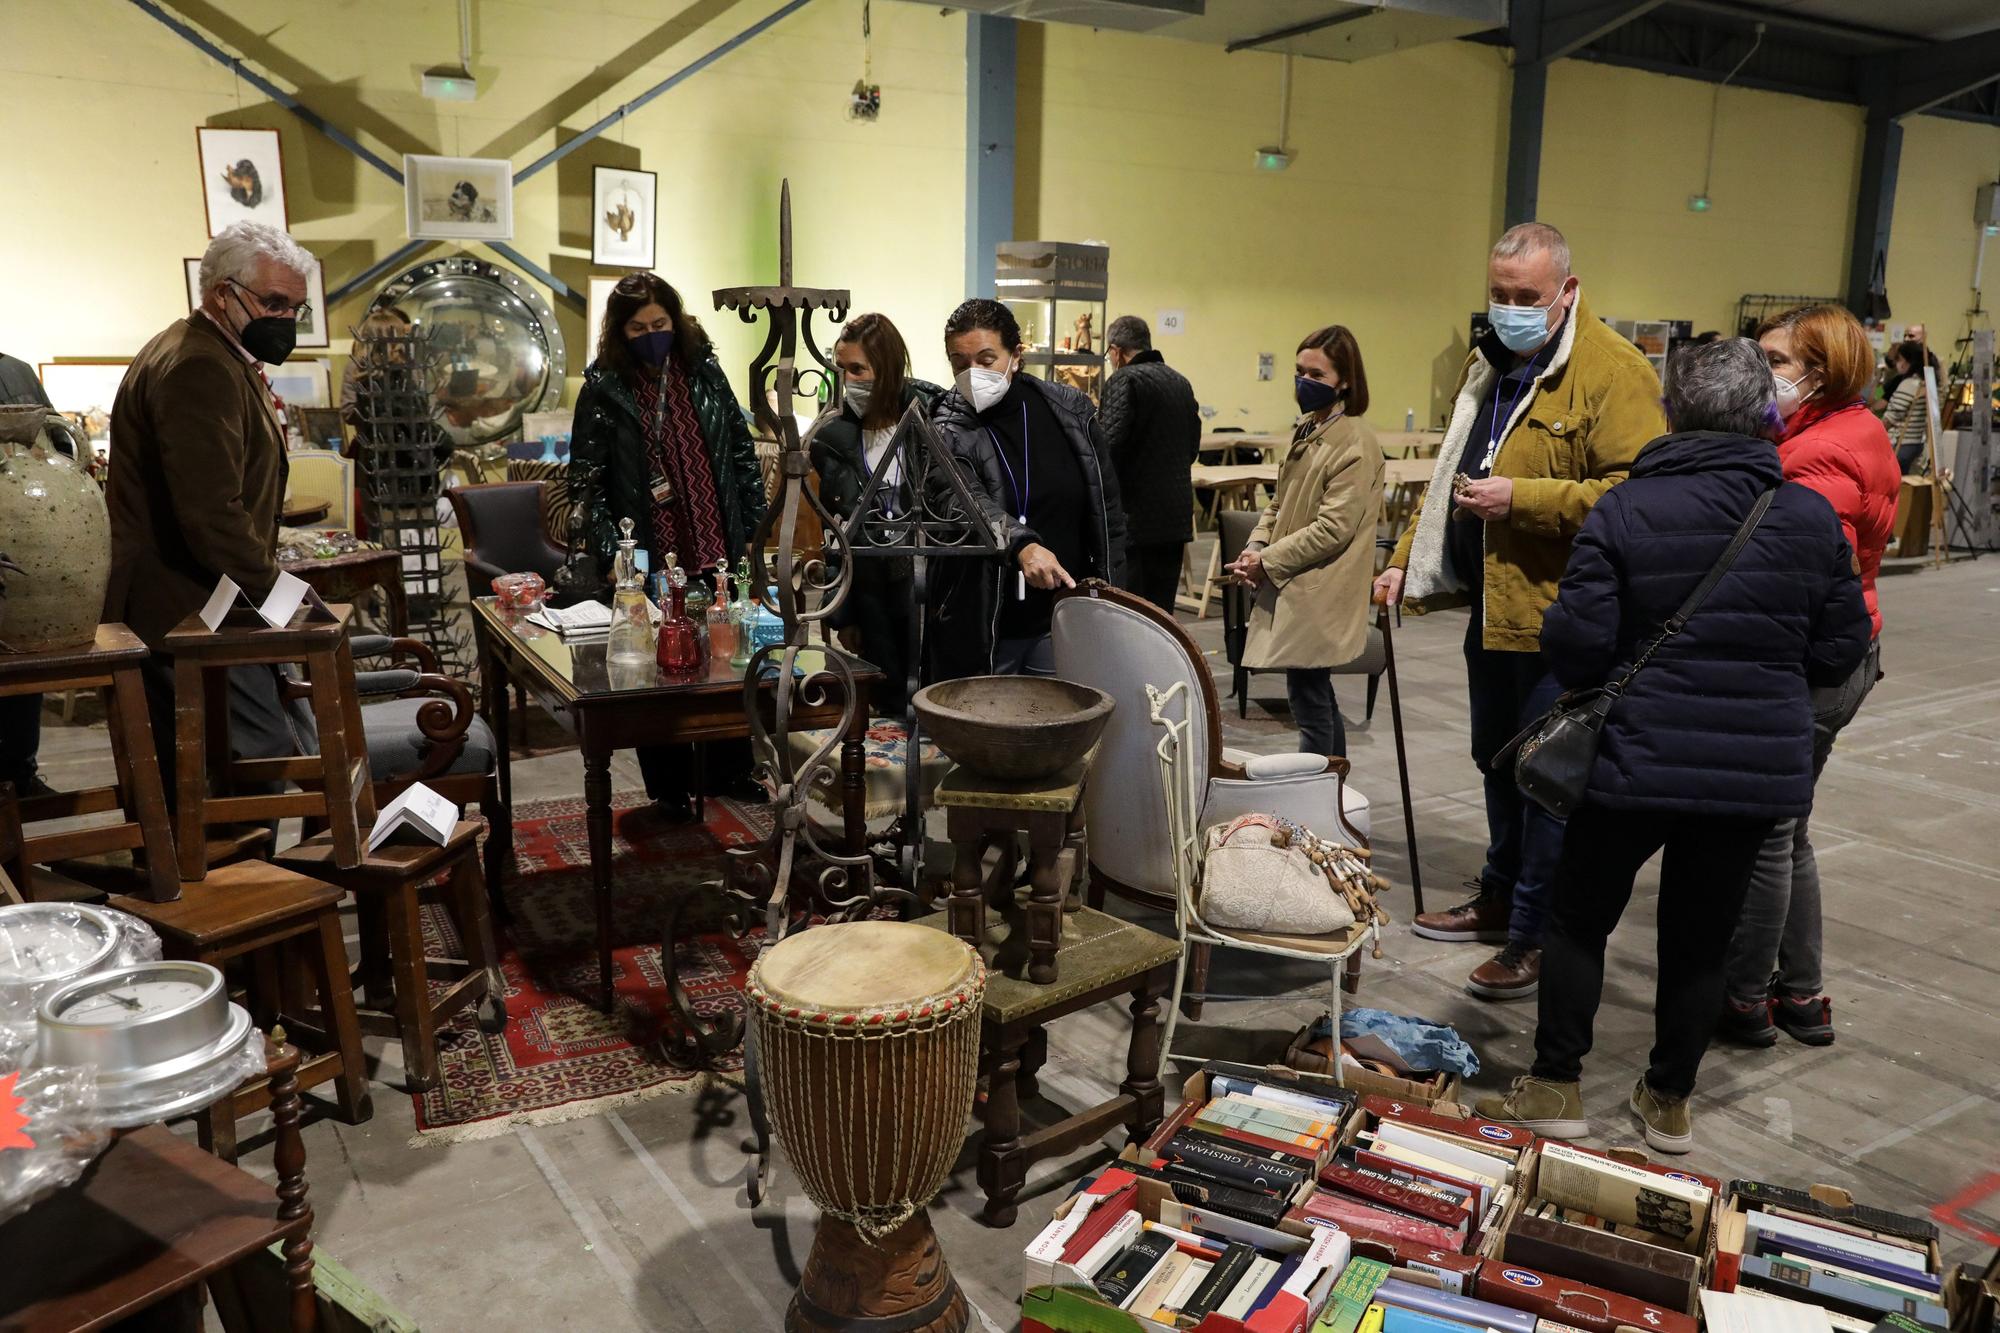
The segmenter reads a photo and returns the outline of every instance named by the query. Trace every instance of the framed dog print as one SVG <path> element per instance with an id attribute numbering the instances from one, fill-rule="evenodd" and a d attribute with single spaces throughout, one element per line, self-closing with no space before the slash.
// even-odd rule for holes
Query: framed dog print
<path id="1" fill-rule="evenodd" d="M 594 168 L 592 263 L 649 270 L 655 265 L 656 218 L 655 204 L 657 176 L 654 172 L 600 165 Z"/>
<path id="2" fill-rule="evenodd" d="M 198 149 L 209 237 L 216 236 L 229 225 L 241 221 L 257 221 L 288 230 L 280 138 L 278 130 L 197 127 Z"/>
<path id="3" fill-rule="evenodd" d="M 509 160 L 454 158 L 405 154 L 403 161 L 405 181 L 407 231 L 412 239 L 512 240 L 512 165 Z"/>

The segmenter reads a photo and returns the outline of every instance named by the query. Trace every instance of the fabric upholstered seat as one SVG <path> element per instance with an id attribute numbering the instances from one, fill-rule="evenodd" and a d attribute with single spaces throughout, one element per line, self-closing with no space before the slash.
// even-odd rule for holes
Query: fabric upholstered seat
<path id="1" fill-rule="evenodd" d="M 906 804 L 905 773 L 907 742 L 904 722 L 872 717 L 866 735 L 864 755 L 864 818 L 872 823 L 892 819 L 904 813 Z M 951 765 L 936 747 L 927 741 L 920 746 L 923 769 L 920 796 L 924 805 Z M 791 732 L 790 748 L 794 764 L 802 764 L 833 734 L 828 729 Z M 811 800 L 836 819 L 842 815 L 842 792 L 838 786 L 814 785 Z M 829 754 L 829 760 L 838 763 L 838 746 Z"/>
<path id="2" fill-rule="evenodd" d="M 418 711 L 434 700 L 419 698 L 393 698 L 363 705 L 361 711 L 371 773 L 376 782 L 391 781 L 419 770 L 432 743 L 419 728 Z M 452 774 L 487 772 L 494 764 L 498 749 L 492 732 L 485 720 L 475 714 L 470 720 L 463 747 L 445 772 Z"/>

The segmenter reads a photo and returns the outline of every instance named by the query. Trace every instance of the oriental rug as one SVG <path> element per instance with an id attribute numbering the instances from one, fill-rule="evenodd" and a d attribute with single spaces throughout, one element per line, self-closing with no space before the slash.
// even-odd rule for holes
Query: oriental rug
<path id="1" fill-rule="evenodd" d="M 516 1123 L 547 1124 L 601 1113 L 658 1095 L 690 1091 L 741 1075 L 741 1049 L 704 1068 L 678 1063 L 659 1042 L 671 1010 L 659 956 L 662 923 L 673 901 L 721 877 L 724 848 L 755 842 L 770 831 L 768 808 L 713 798 L 706 803 L 706 825 L 670 824 L 648 818 L 638 792 L 614 797 L 613 942 L 615 1005 L 611 1015 L 596 1009 L 595 922 L 583 799 L 521 804 L 514 817 L 515 867 L 505 889 L 512 919 L 499 938 L 508 1022 L 500 1034 L 481 1033 L 472 1010 L 461 1011 L 440 1033 L 440 1081 L 436 1090 L 414 1095 L 418 1147 L 501 1135 Z M 741 986 L 764 933 L 760 927 L 737 941 L 716 916 L 716 929 L 683 942 L 678 959 L 683 986 L 706 1021 L 742 1007 Z M 425 907 L 427 950 L 433 956 L 461 956 L 442 910 Z"/>

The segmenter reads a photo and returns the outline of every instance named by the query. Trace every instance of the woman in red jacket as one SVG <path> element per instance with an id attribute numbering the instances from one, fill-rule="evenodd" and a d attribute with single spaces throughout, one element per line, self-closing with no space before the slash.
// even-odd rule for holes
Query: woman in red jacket
<path id="1" fill-rule="evenodd" d="M 1874 636 L 1867 654 L 1850 678 L 1838 686 L 1813 690 L 1815 778 L 1841 728 L 1852 719 L 1880 674 L 1880 615 L 1875 581 L 1893 522 L 1901 476 L 1886 429 L 1861 400 L 1875 363 L 1873 350 L 1860 323 L 1843 307 L 1827 305 L 1794 309 L 1767 322 L 1757 333 L 1776 381 L 1778 413 L 1784 418 L 1778 451 L 1785 478 L 1813 489 L 1830 503 L 1853 551 Z M 1830 999 L 1821 992 L 1821 888 L 1805 817 L 1780 822 L 1764 845 L 1731 946 L 1726 975 L 1729 998 L 1719 1035 L 1745 1045 L 1769 1047 L 1781 1029 L 1810 1046 L 1834 1041 Z"/>

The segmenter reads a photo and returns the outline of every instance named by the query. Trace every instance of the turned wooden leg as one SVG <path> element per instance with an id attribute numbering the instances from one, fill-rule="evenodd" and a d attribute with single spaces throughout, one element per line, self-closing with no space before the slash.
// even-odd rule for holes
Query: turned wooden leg
<path id="1" fill-rule="evenodd" d="M 277 1172 L 278 1220 L 293 1224 L 282 1248 L 286 1277 L 290 1292 L 291 1326 L 293 1333 L 317 1333 L 317 1308 L 314 1286 L 311 1230 L 314 1221 L 305 1174 L 305 1151 L 300 1131 L 301 1102 L 296 1077 L 298 1053 L 287 1047 L 279 1047 L 280 1062 L 270 1084 L 271 1105 L 275 1126 L 274 1166 Z"/>
<path id="2" fill-rule="evenodd" d="M 609 1014 L 614 1005 L 612 942 L 612 830 L 610 754 L 585 751 L 584 758 L 584 792 L 587 804 L 586 821 L 591 862 L 591 879 L 595 908 L 601 1009 Z"/>
<path id="3" fill-rule="evenodd" d="M 1050 984 L 1057 980 L 1056 957 L 1060 942 L 1063 892 L 1062 873 L 1069 861 L 1060 844 L 1037 831 L 1030 833 L 1029 872 L 1030 892 L 1026 910 L 1030 957 L 1028 976 L 1033 983 Z"/>
<path id="4" fill-rule="evenodd" d="M 1020 1071 L 1016 1080 L 1020 1100 L 1030 1100 L 1039 1096 L 1038 1072 L 1046 1062 L 1048 1047 L 1048 1036 L 1046 1027 L 1038 1027 L 1030 1035 L 1023 1049 Z"/>
<path id="5" fill-rule="evenodd" d="M 970 813 L 954 809 L 948 814 L 948 835 L 953 845 L 952 894 L 948 904 L 949 924 L 952 934 L 977 949 L 984 940 L 986 932 L 986 907 L 982 880 L 983 856 L 987 841 L 986 832 Z"/>
<path id="6" fill-rule="evenodd" d="M 1127 1076 L 1120 1086 L 1120 1092 L 1134 1098 L 1128 1137 L 1131 1143 L 1141 1143 L 1152 1134 L 1164 1116 L 1164 1090 L 1160 1077 L 1161 1035 L 1158 1021 L 1162 997 L 1168 983 L 1168 974 L 1159 969 L 1145 975 L 1133 996 L 1130 1007 L 1133 1025 L 1128 1047 Z"/>
<path id="7" fill-rule="evenodd" d="M 1027 1163 L 1018 1156 L 1022 1146 L 1018 1080 L 1029 1032 L 1002 1032 L 990 1077 L 984 1127 L 978 1164 L 978 1178 L 985 1195 L 984 1221 L 997 1228 L 1011 1227 L 1017 1216 L 1016 1199 L 1024 1183 Z"/>
<path id="8" fill-rule="evenodd" d="M 1205 995 L 1208 988 L 1211 954 L 1211 947 L 1206 944 L 1189 945 L 1188 987 L 1183 996 L 1182 1011 L 1187 1020 L 1199 1022 L 1202 1016 Z"/>

